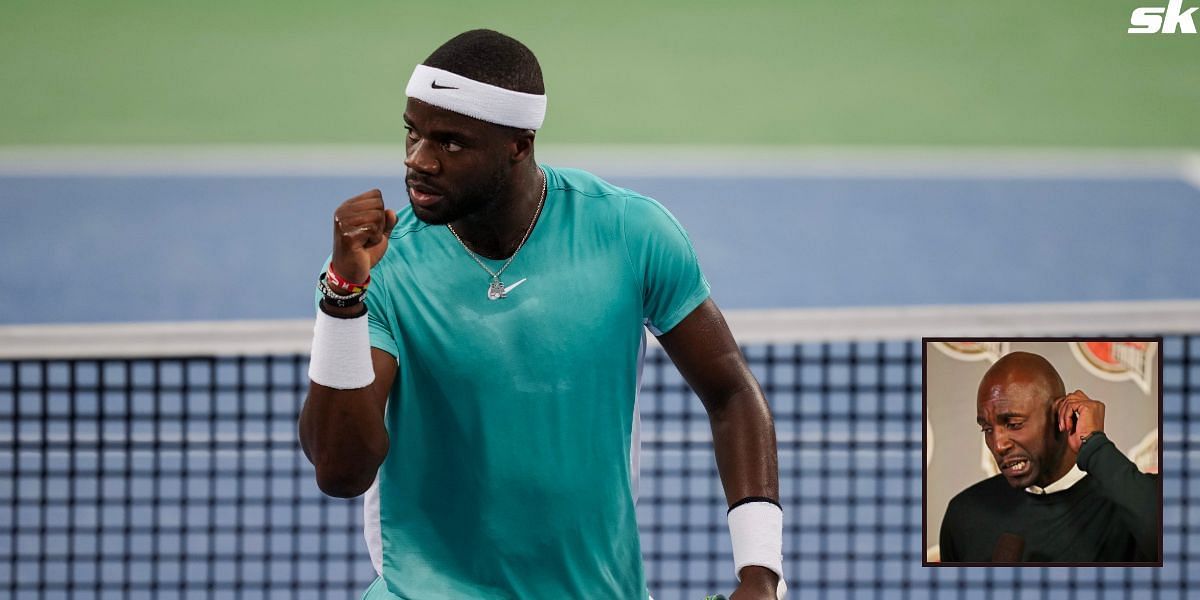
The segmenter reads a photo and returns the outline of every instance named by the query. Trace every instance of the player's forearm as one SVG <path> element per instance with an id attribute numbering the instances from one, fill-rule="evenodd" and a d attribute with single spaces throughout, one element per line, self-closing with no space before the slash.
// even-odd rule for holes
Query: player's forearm
<path id="1" fill-rule="evenodd" d="M 757 385 L 753 385 L 734 393 L 724 401 L 705 403 L 720 408 L 709 413 L 717 465 L 727 500 L 730 504 L 748 497 L 765 497 L 779 502 L 776 436 L 768 404 Z"/>
<path id="2" fill-rule="evenodd" d="M 385 208 L 381 191 L 373 189 L 345 201 L 335 210 L 333 218 L 333 252 L 325 271 L 318 280 L 319 302 L 309 366 L 310 390 L 300 414 L 299 437 L 305 454 L 315 467 L 318 486 L 329 496 L 352 497 L 363 493 L 369 488 L 388 451 L 389 442 L 384 419 L 386 403 L 396 369 L 395 357 L 371 348 L 367 295 L 371 270 L 387 252 L 389 236 L 398 221 L 394 211 Z"/>
<path id="3" fill-rule="evenodd" d="M 299 434 L 302 448 L 315 468 L 318 487 L 326 494 L 337 497 L 352 497 L 362 494 L 371 484 L 388 451 L 389 443 L 387 432 L 372 395 L 374 391 L 371 387 L 355 390 L 337 390 L 311 383 L 309 393 L 300 415 Z"/>

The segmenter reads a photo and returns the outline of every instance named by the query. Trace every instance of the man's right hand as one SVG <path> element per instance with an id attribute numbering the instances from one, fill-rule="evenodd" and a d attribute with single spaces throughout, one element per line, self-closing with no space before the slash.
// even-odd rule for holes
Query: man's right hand
<path id="1" fill-rule="evenodd" d="M 1058 400 L 1057 411 L 1059 430 L 1067 432 L 1068 436 L 1068 443 L 1072 451 L 1078 453 L 1081 449 L 1083 440 L 1094 433 L 1103 431 L 1105 418 L 1105 405 L 1101 402 L 1092 399 L 1079 389 Z"/>
<path id="2" fill-rule="evenodd" d="M 372 189 L 342 203 L 334 212 L 334 237 L 332 257 L 332 266 L 338 275 L 352 282 L 363 282 L 368 279 L 371 268 L 380 261 L 387 249 L 389 237 L 398 220 L 395 211 L 386 209 L 379 189 Z"/>

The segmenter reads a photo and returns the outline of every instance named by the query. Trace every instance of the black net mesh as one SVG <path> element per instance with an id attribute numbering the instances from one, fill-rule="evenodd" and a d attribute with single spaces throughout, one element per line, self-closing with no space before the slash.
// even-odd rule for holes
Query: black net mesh
<path id="1" fill-rule="evenodd" d="M 361 502 L 323 497 L 296 442 L 296 418 L 307 384 L 307 356 L 276 356 L 0 361 L 0 557 L 0 592 L 12 598 L 356 598 L 375 576 L 361 536 Z M 768 345 L 744 349 L 771 402 L 778 432 L 782 495 L 786 512 L 785 567 L 798 598 L 1187 598 L 1195 578 L 1190 548 L 1199 531 L 1191 523 L 1188 498 L 1197 496 L 1192 469 L 1193 406 L 1200 403 L 1200 336 L 1167 336 L 1163 347 L 1165 568 L 1048 568 L 938 569 L 921 567 L 921 359 L 919 341 Z M 706 415 L 661 351 L 648 356 L 641 403 L 643 436 L 639 515 L 648 583 L 657 600 L 696 599 L 734 587 L 723 495 L 716 475 Z"/>

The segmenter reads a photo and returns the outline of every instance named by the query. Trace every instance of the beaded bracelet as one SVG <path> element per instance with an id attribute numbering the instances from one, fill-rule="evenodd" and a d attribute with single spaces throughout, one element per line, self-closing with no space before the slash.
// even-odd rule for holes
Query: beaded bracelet
<path id="1" fill-rule="evenodd" d="M 337 293 L 330 288 L 326 280 L 328 273 L 322 273 L 318 280 L 318 289 L 322 295 L 324 301 L 334 306 L 341 308 L 345 308 L 357 305 L 363 302 L 366 294 L 366 289 L 362 288 L 350 294 L 342 295 Z"/>

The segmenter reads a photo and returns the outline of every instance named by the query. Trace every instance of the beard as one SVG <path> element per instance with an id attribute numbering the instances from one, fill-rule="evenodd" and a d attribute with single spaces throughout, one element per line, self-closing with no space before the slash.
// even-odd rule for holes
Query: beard
<path id="1" fill-rule="evenodd" d="M 443 225 L 450 224 L 469 217 L 486 214 L 500 201 L 509 185 L 510 177 L 507 170 L 498 166 L 489 173 L 474 181 L 466 183 L 456 190 L 447 189 L 441 200 L 433 206 L 425 207 L 413 203 L 410 196 L 410 203 L 415 216 L 422 221 L 431 225 Z"/>

